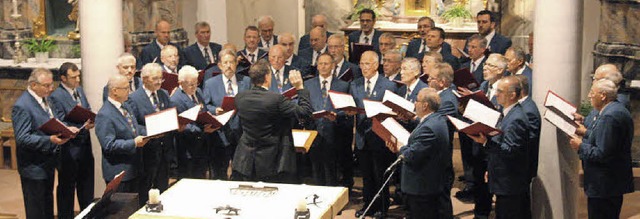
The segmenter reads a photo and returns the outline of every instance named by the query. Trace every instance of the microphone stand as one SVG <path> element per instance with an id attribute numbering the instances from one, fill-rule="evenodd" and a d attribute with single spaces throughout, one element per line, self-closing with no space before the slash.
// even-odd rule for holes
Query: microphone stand
<path id="1" fill-rule="evenodd" d="M 378 191 L 374 197 L 368 205 L 364 212 L 360 215 L 359 219 L 363 219 L 372 206 L 375 202 L 381 195 L 381 193 L 386 187 L 395 173 L 397 168 L 395 166 L 391 171 L 389 175 L 386 179 L 382 186 Z M 382 200 L 383 204 L 383 208 L 384 206 L 384 200 Z"/>

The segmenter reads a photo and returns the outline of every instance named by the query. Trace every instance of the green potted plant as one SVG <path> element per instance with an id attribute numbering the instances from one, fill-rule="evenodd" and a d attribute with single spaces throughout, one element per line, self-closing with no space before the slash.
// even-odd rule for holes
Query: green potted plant
<path id="1" fill-rule="evenodd" d="M 56 47 L 53 40 L 52 39 L 42 38 L 39 39 L 35 38 L 32 38 L 25 40 L 25 45 L 27 49 L 35 55 L 36 61 L 36 62 L 41 63 L 47 62 L 49 57 L 49 52 L 55 49 Z"/>
<path id="2" fill-rule="evenodd" d="M 462 4 L 457 3 L 459 4 L 454 4 L 442 14 L 442 17 L 448 21 L 451 25 L 452 26 L 457 27 L 461 27 L 464 23 L 464 19 L 471 18 L 472 16 L 470 12 L 465 6 L 466 5 Z"/>

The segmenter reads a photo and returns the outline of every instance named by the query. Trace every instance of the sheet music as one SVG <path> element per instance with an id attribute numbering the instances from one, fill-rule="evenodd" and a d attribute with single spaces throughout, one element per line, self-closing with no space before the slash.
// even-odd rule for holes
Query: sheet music
<path id="1" fill-rule="evenodd" d="M 197 105 L 179 114 L 179 116 L 190 120 L 192 121 L 196 121 L 198 115 L 201 108 L 201 105 Z"/>
<path id="2" fill-rule="evenodd" d="M 305 144 L 308 138 L 309 138 L 311 134 L 310 132 L 306 132 L 294 131 L 292 132 L 294 144 L 295 147 L 304 147 Z"/>
<path id="3" fill-rule="evenodd" d="M 470 119 L 475 122 L 479 122 L 490 126 L 495 128 L 501 114 L 501 113 L 490 108 L 472 99 L 470 99 L 464 112 L 463 116 Z"/>
<path id="4" fill-rule="evenodd" d="M 469 57 L 469 54 L 465 52 L 461 49 L 459 47 L 455 47 L 463 56 L 468 57 Z"/>
<path id="5" fill-rule="evenodd" d="M 169 108 L 171 109 L 164 110 L 157 113 L 145 116 L 145 121 L 147 132 L 147 136 L 152 136 L 179 129 L 178 128 L 179 124 L 178 126 L 177 112 L 175 108 Z"/>
<path id="6" fill-rule="evenodd" d="M 395 114 L 392 110 L 392 109 L 386 106 L 381 102 L 377 101 L 373 101 L 364 99 L 363 101 L 364 109 L 365 107 L 366 116 L 369 118 L 373 117 L 379 114 L 391 114 L 395 115 Z"/>
<path id="7" fill-rule="evenodd" d="M 342 93 L 338 93 L 329 91 L 328 93 L 332 103 L 335 109 L 339 109 L 349 107 L 356 107 L 355 101 L 351 95 Z"/>
<path id="8" fill-rule="evenodd" d="M 407 130 L 394 119 L 392 118 L 388 118 L 381 122 L 381 123 L 392 135 L 396 137 L 397 141 L 397 147 L 398 149 L 408 144 L 408 141 L 410 134 Z"/>
<path id="9" fill-rule="evenodd" d="M 405 109 L 410 112 L 414 112 L 415 108 L 415 104 L 398 95 L 388 90 L 385 90 L 385 93 L 383 98 L 383 102 L 388 101 L 389 101 Z"/>
<path id="10" fill-rule="evenodd" d="M 549 91 L 546 98 L 545 103 L 545 107 L 551 107 L 555 108 L 561 112 L 572 120 L 574 119 L 573 113 L 577 112 L 577 108 L 570 104 L 565 101 L 554 93 L 550 91 Z"/>
<path id="11" fill-rule="evenodd" d="M 465 128 L 471 125 L 471 124 L 468 123 L 457 118 L 451 116 L 447 116 L 448 118 L 451 122 L 456 128 L 458 130 L 464 129 Z"/>
<path id="12" fill-rule="evenodd" d="M 235 112 L 235 110 L 230 110 L 232 111 L 229 111 L 217 116 L 214 116 L 218 122 L 219 122 L 223 125 L 224 125 L 228 122 Z"/>
<path id="13" fill-rule="evenodd" d="M 576 127 L 566 121 L 560 116 L 551 110 L 546 110 L 544 114 L 544 118 L 555 126 L 563 132 L 570 136 L 574 136 L 576 131 Z"/>

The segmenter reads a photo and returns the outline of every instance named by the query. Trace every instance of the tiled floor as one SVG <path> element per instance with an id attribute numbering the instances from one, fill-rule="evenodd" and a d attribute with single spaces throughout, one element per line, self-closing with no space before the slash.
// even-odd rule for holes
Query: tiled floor
<path id="1" fill-rule="evenodd" d="M 15 214 L 20 218 L 25 218 L 24 208 L 20 183 L 19 176 L 16 170 L 12 170 L 8 169 L 8 165 L 4 165 L 4 169 L 0 168 L 0 214 L 5 213 Z M 631 194 L 625 195 L 621 218 L 627 218 L 640 219 L 640 192 L 636 192 Z M 454 211 L 454 215 L 458 218 L 465 219 L 469 219 L 473 218 L 472 210 L 474 204 L 463 203 L 452 197 Z M 355 211 L 362 208 L 362 198 L 357 197 L 350 197 L 350 203 L 336 219 L 350 219 L 354 218 Z M 578 199 L 579 203 L 578 218 L 586 218 L 586 199 L 581 192 Z M 459 150 L 454 150 L 454 165 L 456 174 L 461 174 L 460 165 Z M 389 218 L 402 218 L 403 214 L 402 210 L 398 209 L 397 206 L 393 206 L 389 213 Z M 452 195 L 461 188 L 460 182 L 456 182 L 452 191 Z M 361 178 L 356 178 L 356 187 L 362 187 Z M 76 203 L 76 210 L 78 208 Z"/>

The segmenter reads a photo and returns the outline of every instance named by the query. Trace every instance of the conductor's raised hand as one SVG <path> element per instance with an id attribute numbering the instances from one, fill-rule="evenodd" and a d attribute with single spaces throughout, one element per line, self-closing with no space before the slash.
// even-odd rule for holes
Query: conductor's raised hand
<path id="1" fill-rule="evenodd" d="M 300 71 L 296 70 L 293 70 L 289 71 L 289 81 L 293 87 L 295 87 L 296 90 L 299 90 L 304 89 L 304 82 L 301 75 Z"/>

